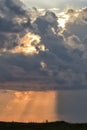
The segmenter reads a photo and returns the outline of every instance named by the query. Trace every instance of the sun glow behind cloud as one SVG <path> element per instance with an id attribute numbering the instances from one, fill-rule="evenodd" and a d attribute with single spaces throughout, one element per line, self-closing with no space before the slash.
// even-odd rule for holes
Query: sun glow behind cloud
<path id="1" fill-rule="evenodd" d="M 69 19 L 69 15 L 67 14 L 64 13 L 66 12 L 63 12 L 59 14 L 59 16 L 58 23 L 61 28 L 64 29 L 66 24 Z"/>

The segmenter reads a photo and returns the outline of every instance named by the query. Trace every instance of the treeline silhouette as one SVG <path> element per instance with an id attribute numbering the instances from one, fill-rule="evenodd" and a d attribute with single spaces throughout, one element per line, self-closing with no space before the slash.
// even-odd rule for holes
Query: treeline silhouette
<path id="1" fill-rule="evenodd" d="M 0 122 L 0 130 L 87 130 L 87 123 L 81 124 L 75 124 L 67 123 L 62 121 L 60 122 L 52 122 L 38 123 L 24 123 L 10 122 Z"/>

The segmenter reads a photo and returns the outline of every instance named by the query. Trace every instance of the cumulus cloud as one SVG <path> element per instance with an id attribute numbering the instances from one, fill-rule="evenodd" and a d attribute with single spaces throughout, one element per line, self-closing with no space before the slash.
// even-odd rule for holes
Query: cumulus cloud
<path id="1" fill-rule="evenodd" d="M 87 14 L 87 9 L 74 10 L 70 9 L 66 12 L 61 13 L 57 12 L 52 12 L 52 10 L 46 10 L 42 11 L 37 9 L 33 9 L 34 13 L 33 15 L 31 10 L 26 10 L 25 6 L 19 1 L 12 0 L 6 1 L 8 0 L 3 0 L 1 5 L 5 7 L 0 9 L 0 64 L 0 88 L 8 89 L 29 90 L 40 90 L 63 89 L 75 89 L 86 88 L 87 84 L 87 76 L 86 72 L 87 60 L 86 62 L 87 56 L 87 49 L 86 45 L 87 37 L 87 23 L 86 18 L 87 20 L 86 12 Z M 59 21 L 63 22 L 64 26 L 60 25 Z M 8 18 L 7 16 L 8 13 Z"/>

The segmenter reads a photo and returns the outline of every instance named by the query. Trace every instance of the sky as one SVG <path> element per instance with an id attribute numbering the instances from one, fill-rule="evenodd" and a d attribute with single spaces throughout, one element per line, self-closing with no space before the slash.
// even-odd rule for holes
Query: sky
<path id="1" fill-rule="evenodd" d="M 52 1 L 48 0 L 42 0 L 44 1 L 38 0 L 20 0 L 22 1 L 29 7 L 36 6 L 34 7 L 41 8 L 57 8 L 61 9 L 73 7 L 71 8 L 78 8 L 81 7 L 79 8 L 86 6 L 87 5 L 87 1 L 85 0 L 50 0 Z"/>
<path id="2" fill-rule="evenodd" d="M 76 121 L 78 118 L 87 121 L 86 113 L 87 107 L 87 103 L 84 102 L 87 97 L 87 35 L 87 4 L 86 0 L 50 0 L 42 0 L 25 0 L 23 5 L 23 0 L 0 0 L 0 120 L 9 121 L 30 121 L 30 117 L 34 121 L 33 119 L 40 120 L 43 113 L 43 120 L 46 120 L 44 115 L 47 115 L 48 119 L 58 119 L 60 115 L 56 115 L 55 111 L 63 116 L 59 119 L 70 119 L 73 116 Z M 38 7 L 36 8 L 25 8 L 25 5 L 28 7 Z M 65 90 L 68 90 L 68 93 L 65 93 Z M 65 116 L 63 114 L 65 109 Z M 59 9 L 53 9 L 57 7 Z M 61 92 L 57 90 L 63 90 Z M 37 111 L 41 109 L 43 111 Z M 75 90 L 80 90 L 76 92 Z M 75 93 L 73 97 L 73 92 Z M 50 107 L 48 107 L 50 102 Z M 50 117 L 52 113 L 52 118 Z"/>

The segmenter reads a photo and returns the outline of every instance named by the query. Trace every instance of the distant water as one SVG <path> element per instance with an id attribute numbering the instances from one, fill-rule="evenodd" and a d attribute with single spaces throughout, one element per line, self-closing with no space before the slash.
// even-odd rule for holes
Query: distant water
<path id="1" fill-rule="evenodd" d="M 87 122 L 87 90 L 65 91 L 16 91 L 0 90 L 0 120 L 3 121 L 10 121 L 35 122 L 45 122 L 46 120 L 50 121 L 54 121 L 58 120 L 58 121 L 62 120 L 70 122 Z"/>

